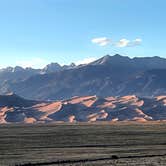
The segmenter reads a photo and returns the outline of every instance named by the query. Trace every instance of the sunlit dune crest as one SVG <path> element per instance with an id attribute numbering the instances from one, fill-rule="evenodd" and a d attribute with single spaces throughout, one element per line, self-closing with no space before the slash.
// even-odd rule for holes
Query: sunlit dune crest
<path id="1" fill-rule="evenodd" d="M 119 119 L 118 118 L 114 118 L 110 121 L 115 122 L 119 121 Z"/>
<path id="2" fill-rule="evenodd" d="M 116 97 L 111 97 L 113 96 L 109 97 L 104 98 L 109 101 L 115 101 L 116 99 Z"/>
<path id="3" fill-rule="evenodd" d="M 158 101 L 164 99 L 166 99 L 166 96 L 157 96 L 156 99 Z"/>
<path id="4" fill-rule="evenodd" d="M 36 122 L 36 119 L 32 118 L 25 118 L 24 121 L 24 123 L 28 123 L 26 124 L 30 123 L 31 124 Z"/>
<path id="5" fill-rule="evenodd" d="M 5 119 L 6 118 L 0 117 L 0 124 L 6 124 L 7 123 Z"/>
<path id="6" fill-rule="evenodd" d="M 146 122 L 147 120 L 143 118 L 139 117 L 137 117 L 133 118 L 134 121 L 141 122 Z"/>
<path id="7" fill-rule="evenodd" d="M 1 107 L 0 110 L 0 116 L 2 116 L 8 111 L 13 110 L 8 108 L 8 107 Z"/>
<path id="8" fill-rule="evenodd" d="M 135 111 L 136 111 L 136 113 L 140 116 L 136 118 L 141 118 L 141 117 L 145 119 L 146 120 L 152 120 L 152 117 L 151 117 L 147 115 L 141 110 L 137 108 Z"/>
<path id="9" fill-rule="evenodd" d="M 91 114 L 86 118 L 88 118 L 88 122 L 89 120 L 90 122 L 99 120 L 106 119 L 108 115 L 108 113 L 103 110 L 99 111 L 101 112 Z"/>
<path id="10" fill-rule="evenodd" d="M 156 100 L 161 102 L 165 107 L 166 105 L 166 96 L 158 96 L 157 95 Z"/>
<path id="11" fill-rule="evenodd" d="M 109 101 L 110 102 L 105 102 L 97 107 L 101 108 L 109 108 L 113 109 L 117 107 L 116 106 L 113 102 Z"/>
<path id="12" fill-rule="evenodd" d="M 68 121 L 71 123 L 76 122 L 75 117 L 76 116 L 72 115 L 70 117 L 69 115 Z"/>
<path id="13" fill-rule="evenodd" d="M 140 107 L 143 106 L 144 102 L 143 100 L 138 100 L 140 101 L 136 101 L 132 103 L 130 104 L 133 105 Z"/>
<path id="14" fill-rule="evenodd" d="M 86 96 L 84 97 L 75 97 L 70 99 L 72 100 L 68 100 L 68 103 L 74 104 L 79 103 L 81 103 L 86 106 L 89 107 L 96 101 L 96 96 Z"/>
<path id="15" fill-rule="evenodd" d="M 130 100 L 137 99 L 137 96 L 133 95 L 130 95 L 126 96 L 120 97 L 120 99 L 126 101 Z"/>
<path id="16" fill-rule="evenodd" d="M 141 110 L 137 108 L 135 111 L 137 112 L 135 113 L 138 113 L 140 115 L 145 115 L 142 110 Z"/>
<path id="17" fill-rule="evenodd" d="M 62 103 L 60 102 L 54 102 L 50 104 L 46 104 L 42 103 L 42 105 L 36 105 L 35 108 L 37 110 L 48 113 L 49 114 L 57 111 L 60 110 L 61 106 L 62 108 Z"/>

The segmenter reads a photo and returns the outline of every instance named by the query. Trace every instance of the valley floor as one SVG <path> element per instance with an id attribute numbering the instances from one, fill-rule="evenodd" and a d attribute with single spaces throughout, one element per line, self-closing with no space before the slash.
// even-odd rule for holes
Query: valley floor
<path id="1" fill-rule="evenodd" d="M 114 123 L 105 122 L 101 123 L 90 123 L 69 124 L 64 123 L 62 124 L 18 125 L 0 125 L 0 166 L 17 165 L 22 165 L 28 163 L 33 163 L 30 165 L 62 165 L 67 166 L 71 165 L 78 166 L 84 165 L 85 166 L 107 166 L 112 165 L 116 166 L 139 165 L 143 166 L 158 165 L 166 165 L 166 122 L 149 122 L 145 123 L 127 122 L 120 122 Z"/>

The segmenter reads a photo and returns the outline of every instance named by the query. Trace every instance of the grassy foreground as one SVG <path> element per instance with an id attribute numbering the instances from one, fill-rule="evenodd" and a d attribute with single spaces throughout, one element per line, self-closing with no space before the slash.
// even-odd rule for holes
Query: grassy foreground
<path id="1" fill-rule="evenodd" d="M 63 165 L 67 166 L 72 165 L 76 166 L 82 165 L 89 166 L 118 165 L 122 166 L 129 165 L 162 165 L 166 165 L 166 123 L 141 123 L 143 124 L 135 123 L 130 123 L 125 122 L 121 123 L 102 123 L 88 124 L 84 123 L 80 124 L 53 124 L 45 125 L 47 124 L 39 125 L 0 125 L 0 166 L 5 166 L 10 165 L 15 166 L 16 164 L 33 163 L 38 163 L 38 165 Z M 112 155 L 116 155 L 120 159 L 112 159 Z M 55 163 L 60 160 L 59 164 Z"/>

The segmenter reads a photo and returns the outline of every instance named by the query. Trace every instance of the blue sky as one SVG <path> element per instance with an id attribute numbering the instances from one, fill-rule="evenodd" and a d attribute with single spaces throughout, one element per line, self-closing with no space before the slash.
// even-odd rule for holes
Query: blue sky
<path id="1" fill-rule="evenodd" d="M 0 0 L 0 67 L 20 65 L 24 66 L 31 66 L 36 68 L 41 67 L 50 62 L 57 62 L 61 64 L 68 64 L 72 62 L 80 63 L 95 59 L 108 54 L 112 55 L 116 53 L 132 57 L 137 56 L 159 56 L 166 57 L 166 9 L 166 0 Z M 96 38 L 105 42 L 102 47 L 100 42 L 91 42 Z M 135 42 L 138 38 L 140 42 Z"/>

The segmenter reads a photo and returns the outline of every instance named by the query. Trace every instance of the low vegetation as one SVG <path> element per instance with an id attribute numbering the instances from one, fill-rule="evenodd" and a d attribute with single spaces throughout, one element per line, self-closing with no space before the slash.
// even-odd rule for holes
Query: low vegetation
<path id="1" fill-rule="evenodd" d="M 75 124 L 53 124 L 45 125 L 47 124 L 39 125 L 0 125 L 0 166 L 22 166 L 51 165 L 49 166 L 58 165 L 63 165 L 67 166 L 72 165 L 77 166 L 81 165 L 90 166 L 107 165 L 105 166 L 116 165 L 120 166 L 129 165 L 164 165 L 166 162 L 166 123 L 162 122 L 148 122 L 144 123 L 128 122 L 121 122 L 114 123 L 105 122 L 101 123 L 93 123 L 89 124 L 85 123 Z"/>

